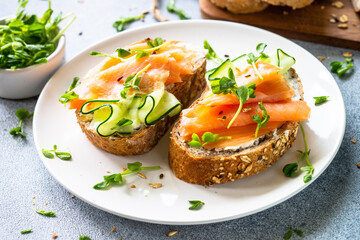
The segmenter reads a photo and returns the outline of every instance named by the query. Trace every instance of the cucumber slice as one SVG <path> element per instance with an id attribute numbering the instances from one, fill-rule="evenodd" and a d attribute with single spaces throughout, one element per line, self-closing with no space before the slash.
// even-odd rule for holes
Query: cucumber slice
<path id="1" fill-rule="evenodd" d="M 294 65 L 296 61 L 295 58 L 289 55 L 282 50 L 278 48 L 276 54 L 272 55 L 270 58 L 270 63 L 274 65 L 282 68 L 279 72 L 280 74 L 284 74 L 286 72 Z"/>
<path id="2" fill-rule="evenodd" d="M 279 71 L 280 74 L 284 74 L 286 72 L 294 65 L 296 61 L 295 58 L 285 53 L 283 50 L 279 49 L 277 50 L 278 62 L 278 66 L 282 68 L 283 69 Z"/>
<path id="3" fill-rule="evenodd" d="M 138 97 L 131 96 L 125 100 L 95 100 L 86 102 L 80 109 L 81 113 L 86 114 L 94 113 L 94 118 L 93 120 L 97 126 L 96 130 L 99 135 L 105 137 L 111 136 L 116 133 L 123 134 L 131 134 L 134 128 L 140 124 L 136 118 L 136 114 L 131 114 L 135 116 L 135 118 L 131 118 L 130 110 L 133 109 L 136 111 L 141 101 Z M 117 127 L 117 123 L 123 118 L 131 119 L 134 122 L 130 125 L 121 127 Z"/>
<path id="4" fill-rule="evenodd" d="M 233 60 L 232 61 L 233 65 L 234 63 L 235 68 L 236 68 L 242 72 L 243 71 L 249 66 L 251 65 L 246 61 L 249 59 L 249 58 L 247 54 L 244 54 L 240 56 Z"/>
<path id="5" fill-rule="evenodd" d="M 225 61 L 210 74 L 209 75 L 209 81 L 216 80 L 217 80 L 225 76 L 227 77 L 228 75 L 228 69 L 231 68 L 234 70 L 234 64 L 228 59 Z"/>
<path id="6" fill-rule="evenodd" d="M 208 80 L 209 80 L 209 75 L 213 73 L 216 69 L 217 68 L 214 68 L 210 70 L 205 73 L 205 79 Z"/>
<path id="7" fill-rule="evenodd" d="M 180 113 L 181 109 L 181 104 L 174 95 L 162 89 L 163 90 L 158 90 L 146 96 L 142 104 L 140 105 L 138 114 L 141 121 L 148 125 L 152 125 L 159 121 L 164 117 L 169 114 L 170 117 L 174 116 Z"/>

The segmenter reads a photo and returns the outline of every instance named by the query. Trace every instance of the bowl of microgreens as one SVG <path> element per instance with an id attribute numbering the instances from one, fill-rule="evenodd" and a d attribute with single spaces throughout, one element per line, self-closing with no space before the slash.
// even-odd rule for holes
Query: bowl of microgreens
<path id="1" fill-rule="evenodd" d="M 29 15 L 24 12 L 28 0 L 20 0 L 15 16 L 7 17 L 0 19 L 0 97 L 12 99 L 21 99 L 35 96 L 39 94 L 44 86 L 51 76 L 63 62 L 65 54 L 65 38 L 63 34 L 75 18 L 75 17 L 62 29 L 57 25 L 71 14 L 63 17 L 61 12 L 52 21 L 51 16 L 53 12 L 51 8 L 51 2 L 49 1 L 49 7 L 41 17 L 34 15 Z"/>

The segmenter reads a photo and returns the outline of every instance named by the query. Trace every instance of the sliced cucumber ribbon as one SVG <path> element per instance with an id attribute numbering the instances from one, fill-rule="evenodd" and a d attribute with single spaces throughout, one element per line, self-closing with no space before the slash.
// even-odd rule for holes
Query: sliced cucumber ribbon
<path id="1" fill-rule="evenodd" d="M 181 111 L 181 104 L 174 95 L 162 89 L 153 92 L 147 95 L 133 95 L 129 96 L 125 99 L 117 100 L 94 100 L 86 102 L 81 108 L 80 110 L 82 114 L 87 114 L 94 113 L 92 123 L 96 127 L 97 133 L 101 136 L 107 137 L 116 133 L 123 134 L 131 134 L 133 130 L 141 126 L 141 124 L 152 125 L 159 121 L 168 115 L 172 117 L 180 113 Z M 124 126 L 119 124 L 125 120 L 130 123 Z"/>
<path id="2" fill-rule="evenodd" d="M 249 65 L 248 60 L 249 58 L 247 54 L 244 54 L 231 61 L 229 59 L 223 62 L 221 65 L 214 69 L 209 70 L 206 74 L 206 78 L 210 81 L 215 81 L 220 79 L 224 76 L 227 76 L 228 72 L 228 68 L 232 67 L 232 69 L 236 68 L 241 71 L 244 71 Z M 278 48 L 275 53 L 268 58 L 264 59 L 259 59 L 268 62 L 273 65 L 280 67 L 281 69 L 278 73 L 283 74 L 289 70 L 295 63 L 295 58 L 289 55 L 282 50 Z"/>
<path id="3" fill-rule="evenodd" d="M 174 95 L 162 89 L 163 90 L 158 90 L 146 96 L 144 101 L 139 108 L 139 116 L 141 121 L 148 125 L 152 125 L 159 121 L 167 115 L 171 117 L 175 116 L 181 112 L 181 104 Z"/>

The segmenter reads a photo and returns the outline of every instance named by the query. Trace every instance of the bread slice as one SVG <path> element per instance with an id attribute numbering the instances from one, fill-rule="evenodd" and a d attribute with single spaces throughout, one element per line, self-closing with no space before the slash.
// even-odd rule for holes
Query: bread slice
<path id="1" fill-rule="evenodd" d="M 110 137 L 103 137 L 97 134 L 96 130 L 90 127 L 93 115 L 91 114 L 84 115 L 77 109 L 76 114 L 78 123 L 85 134 L 92 144 L 108 152 L 118 155 L 137 155 L 145 153 L 149 151 L 157 144 L 159 140 L 168 130 L 176 120 L 178 117 L 166 117 L 155 124 L 150 126 L 143 126 L 139 129 L 134 131 L 131 135 L 125 135 L 115 134 Z M 182 104 L 183 109 L 187 107 L 201 95 L 206 85 L 206 81 L 204 76 L 206 69 L 206 59 L 204 57 L 198 59 L 193 67 L 193 73 L 182 77 L 182 82 L 170 84 L 166 86 L 166 90 L 173 94 Z"/>
<path id="2" fill-rule="evenodd" d="M 237 14 L 244 14 L 258 12 L 263 10 L 269 5 L 260 0 L 210 0 L 212 3 L 218 7 L 227 9 L 230 12 Z"/>
<path id="3" fill-rule="evenodd" d="M 268 3 L 272 5 L 288 6 L 294 8 L 292 9 L 302 8 L 307 6 L 311 4 L 314 0 L 263 0 L 263 1 Z"/>
<path id="4" fill-rule="evenodd" d="M 287 149 L 291 147 L 297 134 L 299 122 L 293 121 L 289 121 L 266 135 L 259 138 L 254 141 L 250 145 L 234 150 L 220 150 L 216 149 L 212 150 L 200 149 L 190 146 L 182 140 L 179 134 L 179 128 L 181 125 L 181 115 L 180 118 L 175 124 L 172 130 L 169 154 L 169 164 L 176 177 L 186 182 L 203 185 L 211 185 L 221 183 L 230 182 L 259 173 L 273 165 L 280 157 L 284 155 Z M 290 69 L 285 75 L 288 83 L 295 91 L 294 100 L 303 100 L 303 88 L 300 80 L 294 69 Z M 202 99 L 198 99 L 193 105 L 197 104 Z"/>

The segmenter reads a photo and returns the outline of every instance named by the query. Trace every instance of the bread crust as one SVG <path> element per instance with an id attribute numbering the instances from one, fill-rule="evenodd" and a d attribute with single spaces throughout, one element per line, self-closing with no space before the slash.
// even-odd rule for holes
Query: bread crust
<path id="1" fill-rule="evenodd" d="M 117 155 L 121 155 L 125 156 L 130 155 L 137 155 L 145 153 L 149 151 L 157 144 L 159 140 L 168 130 L 177 119 L 177 117 L 170 117 L 168 116 L 151 126 L 145 126 L 135 131 L 130 135 L 120 135 L 116 134 L 110 137 L 103 137 L 97 134 L 96 130 L 89 127 L 91 122 L 91 116 L 80 114 L 82 113 L 78 110 L 74 113 L 76 113 L 77 120 L 82 130 L 92 144 L 106 151 Z M 206 67 L 206 58 L 201 58 L 196 63 L 193 74 L 185 75 L 182 78 L 182 82 L 169 85 L 165 88 L 170 92 L 182 103 L 183 108 L 187 107 L 196 99 L 200 96 L 206 85 L 205 75 Z"/>
<path id="2" fill-rule="evenodd" d="M 286 122 L 280 127 L 267 134 L 263 139 L 259 139 L 260 143 L 258 145 L 235 151 L 223 151 L 221 152 L 213 150 L 198 149 L 190 146 L 181 139 L 178 129 L 181 127 L 181 115 L 180 118 L 175 124 L 172 130 L 168 158 L 170 168 L 178 178 L 186 182 L 203 185 L 209 185 L 230 182 L 257 174 L 265 170 L 274 164 L 279 158 L 285 154 L 286 150 L 290 148 L 295 140 L 298 130 L 299 123 L 295 121 L 290 121 Z M 297 88 L 301 101 L 303 98 L 303 88 L 299 78 L 292 68 L 289 72 L 297 83 Z M 196 104 L 202 99 L 198 99 L 192 106 Z"/>
<path id="3" fill-rule="evenodd" d="M 294 8 L 292 9 L 302 8 L 307 6 L 311 4 L 314 0 L 263 0 L 263 1 L 268 3 L 272 5 L 288 6 Z"/>
<path id="4" fill-rule="evenodd" d="M 253 13 L 261 11 L 265 9 L 268 5 L 268 4 L 263 2 L 260 0 L 210 0 L 212 3 L 218 7 L 227 9 L 230 12 L 237 14 L 242 14 Z"/>

